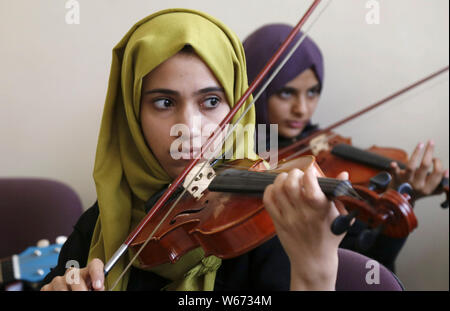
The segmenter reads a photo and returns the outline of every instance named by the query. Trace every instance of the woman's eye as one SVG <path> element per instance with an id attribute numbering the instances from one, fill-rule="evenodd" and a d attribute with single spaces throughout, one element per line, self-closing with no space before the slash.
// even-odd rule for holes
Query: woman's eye
<path id="1" fill-rule="evenodd" d="M 152 102 L 154 103 L 155 108 L 163 110 L 163 109 L 167 109 L 174 105 L 173 104 L 171 100 L 166 98 L 161 98 L 163 99 L 158 99 Z"/>
<path id="2" fill-rule="evenodd" d="M 278 92 L 278 96 L 282 99 L 286 100 L 291 98 L 294 94 L 293 90 L 285 89 Z"/>
<path id="3" fill-rule="evenodd" d="M 313 98 L 319 96 L 320 96 L 320 88 L 316 87 L 313 88 L 308 90 L 307 92 L 307 96 L 311 98 Z"/>
<path id="4" fill-rule="evenodd" d="M 317 91 L 311 90 L 307 92 L 308 97 L 312 98 L 316 97 L 319 93 Z"/>
<path id="5" fill-rule="evenodd" d="M 204 107 L 207 108 L 213 108 L 217 107 L 220 103 L 220 99 L 217 97 L 208 97 L 204 102 Z"/>

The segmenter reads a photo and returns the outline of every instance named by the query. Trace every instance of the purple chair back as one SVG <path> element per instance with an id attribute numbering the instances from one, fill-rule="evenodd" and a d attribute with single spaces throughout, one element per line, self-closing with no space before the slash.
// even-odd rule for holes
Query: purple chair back
<path id="1" fill-rule="evenodd" d="M 361 254 L 345 249 L 339 249 L 338 254 L 339 262 L 336 286 L 336 290 L 341 291 L 400 291 L 404 290 L 403 286 L 396 276 L 389 270 L 381 264 Z"/>
<path id="2" fill-rule="evenodd" d="M 49 240 L 51 244 L 55 243 L 56 237 L 61 235 L 68 236 L 73 231 L 73 227 L 83 211 L 81 202 L 77 194 L 68 186 L 60 182 L 51 180 L 35 178 L 0 178 L 0 258 L 20 253 L 30 246 L 35 246 L 38 240 L 43 239 Z"/>

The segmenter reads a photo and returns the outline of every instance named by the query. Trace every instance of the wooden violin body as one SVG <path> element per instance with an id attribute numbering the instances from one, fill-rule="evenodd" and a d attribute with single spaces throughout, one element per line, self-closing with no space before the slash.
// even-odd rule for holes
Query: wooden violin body
<path id="1" fill-rule="evenodd" d="M 201 246 L 205 252 L 205 256 L 214 255 L 224 259 L 236 257 L 260 245 L 275 235 L 275 229 L 271 219 L 264 207 L 262 200 L 263 190 L 267 184 L 272 182 L 277 173 L 296 168 L 303 170 L 311 165 L 320 177 L 324 175 L 312 156 L 307 156 L 284 162 L 277 170 L 272 170 L 263 184 L 253 185 L 246 189 L 234 182 L 223 192 L 205 190 L 198 200 L 186 192 L 173 210 L 165 218 L 164 213 L 155 215 L 147 225 L 135 239 L 131 246 L 136 251 L 143 245 L 159 222 L 164 221 L 140 253 L 140 259 L 141 265 L 148 268 L 169 262 L 174 262 L 189 251 Z M 347 195 L 337 195 L 336 198 L 350 210 L 357 210 L 358 218 L 368 223 L 374 227 L 383 226 L 383 233 L 396 237 L 405 237 L 417 226 L 417 221 L 408 202 L 407 198 L 394 191 L 388 192 L 382 196 L 364 187 L 357 187 L 358 198 Z M 261 161 L 252 162 L 245 159 L 232 163 L 240 168 L 247 166 L 247 170 L 240 170 L 244 175 L 241 179 L 244 183 L 252 184 L 251 174 L 261 174 L 265 167 Z M 327 185 L 321 186 L 325 193 L 334 191 L 334 179 L 319 178 L 319 182 L 325 183 L 331 182 L 331 188 L 327 190 Z M 169 201 L 162 210 L 167 210 L 173 202 Z M 222 175 L 217 171 L 218 176 L 226 180 L 228 175 Z M 235 192 L 241 187 L 242 193 Z"/>

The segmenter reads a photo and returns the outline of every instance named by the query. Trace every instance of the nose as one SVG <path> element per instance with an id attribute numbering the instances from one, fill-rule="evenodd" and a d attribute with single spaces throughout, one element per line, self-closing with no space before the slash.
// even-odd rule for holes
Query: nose
<path id="1" fill-rule="evenodd" d="M 191 144 L 189 145 L 196 147 L 200 147 L 201 143 L 201 123 L 202 123 L 200 111 L 197 108 L 195 104 L 186 103 L 181 107 L 183 107 L 180 111 L 179 117 L 178 119 L 179 123 L 184 124 L 188 128 L 189 132 L 189 137 Z"/>
<path id="2" fill-rule="evenodd" d="M 303 94 L 298 96 L 293 100 L 291 112 L 295 115 L 300 116 L 305 116 L 303 115 L 307 114 L 307 100 Z"/>

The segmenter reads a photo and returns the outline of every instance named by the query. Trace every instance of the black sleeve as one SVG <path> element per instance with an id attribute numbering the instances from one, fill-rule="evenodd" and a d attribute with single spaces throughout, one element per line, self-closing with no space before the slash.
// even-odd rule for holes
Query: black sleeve
<path id="1" fill-rule="evenodd" d="M 217 273 L 215 284 L 215 290 L 221 291 L 238 290 L 281 290 L 285 291 L 290 289 L 290 262 L 277 236 L 271 239 L 249 252 L 235 258 L 223 260 L 222 264 Z"/>
<path id="2" fill-rule="evenodd" d="M 92 236 L 99 213 L 97 201 L 93 206 L 84 212 L 74 227 L 74 230 L 64 244 L 59 255 L 57 266 L 50 271 L 41 283 L 39 287 L 41 287 L 51 282 L 54 277 L 64 275 L 66 270 L 66 266 L 69 261 L 74 260 L 79 263 L 79 268 L 86 267 Z"/>
<path id="3" fill-rule="evenodd" d="M 251 264 L 250 269 L 250 281 L 251 287 L 257 290 L 288 291 L 290 288 L 290 261 L 277 235 L 250 253 L 250 260 Z"/>
<path id="4" fill-rule="evenodd" d="M 395 261 L 401 249 L 405 243 L 407 238 L 392 238 L 382 234 L 378 235 L 373 245 L 368 250 L 364 250 L 359 247 L 358 238 L 363 230 L 369 228 L 365 224 L 358 220 L 356 220 L 354 225 L 349 229 L 339 247 L 351 250 L 360 253 L 381 263 L 390 270 L 395 273 Z"/>

